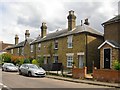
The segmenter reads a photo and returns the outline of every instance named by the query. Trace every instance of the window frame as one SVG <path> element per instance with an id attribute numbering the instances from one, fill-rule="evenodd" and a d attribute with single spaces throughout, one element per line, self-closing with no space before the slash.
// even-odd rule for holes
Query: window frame
<path id="1" fill-rule="evenodd" d="M 11 49 L 11 53 L 12 55 L 14 51 L 12 50 L 14 49 Z"/>
<path id="2" fill-rule="evenodd" d="M 58 40 L 55 40 L 54 43 L 54 49 L 56 49 L 57 51 L 58 47 Z M 56 46 L 57 46 L 57 47 L 56 48 Z"/>
<path id="3" fill-rule="evenodd" d="M 17 51 L 18 55 L 20 51 L 20 48 L 18 48 Z"/>
<path id="4" fill-rule="evenodd" d="M 58 60 L 58 56 L 55 56 L 54 57 L 54 63 L 58 63 Z M 56 57 L 57 57 L 57 59 L 55 58 Z"/>
<path id="5" fill-rule="evenodd" d="M 72 68 L 73 59 L 73 55 L 68 55 L 67 58 L 67 66 L 68 68 Z M 72 65 L 69 65 L 70 64 Z"/>
<path id="6" fill-rule="evenodd" d="M 34 45 L 30 45 L 30 49 L 32 53 L 34 49 Z"/>
<path id="7" fill-rule="evenodd" d="M 67 44 L 68 42 L 67 46 L 68 44 L 68 48 L 73 48 L 73 35 L 71 35 L 67 37 Z"/>
<path id="8" fill-rule="evenodd" d="M 38 43 L 38 51 L 40 51 L 41 47 L 41 43 Z"/>

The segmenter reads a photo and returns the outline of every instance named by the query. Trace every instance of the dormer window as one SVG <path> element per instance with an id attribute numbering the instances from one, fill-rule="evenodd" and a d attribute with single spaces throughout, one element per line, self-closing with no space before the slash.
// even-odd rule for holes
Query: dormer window
<path id="1" fill-rule="evenodd" d="M 54 49 L 58 49 L 58 40 L 55 40 L 54 43 Z"/>
<path id="2" fill-rule="evenodd" d="M 68 36 L 68 41 L 67 39 L 68 47 L 68 48 L 72 48 L 73 44 L 73 36 Z"/>

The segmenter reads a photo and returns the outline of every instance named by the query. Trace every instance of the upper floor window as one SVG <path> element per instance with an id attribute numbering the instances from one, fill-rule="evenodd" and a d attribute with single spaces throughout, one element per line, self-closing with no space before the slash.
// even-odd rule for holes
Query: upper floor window
<path id="1" fill-rule="evenodd" d="M 33 52 L 33 45 L 31 45 L 31 52 Z"/>
<path id="2" fill-rule="evenodd" d="M 17 53 L 19 53 L 20 49 L 19 47 L 17 50 Z"/>
<path id="3" fill-rule="evenodd" d="M 13 54 L 13 49 L 11 49 L 11 54 Z"/>
<path id="4" fill-rule="evenodd" d="M 68 41 L 67 39 L 68 47 L 68 48 L 72 48 L 73 44 L 73 36 L 68 36 Z"/>
<path id="5" fill-rule="evenodd" d="M 20 53 L 24 54 L 24 47 L 22 47 L 22 52 Z"/>
<path id="6" fill-rule="evenodd" d="M 54 49 L 58 49 L 58 40 L 55 40 L 54 43 Z"/>
<path id="7" fill-rule="evenodd" d="M 38 50 L 42 49 L 41 48 L 41 43 L 39 43 L 38 46 Z"/>

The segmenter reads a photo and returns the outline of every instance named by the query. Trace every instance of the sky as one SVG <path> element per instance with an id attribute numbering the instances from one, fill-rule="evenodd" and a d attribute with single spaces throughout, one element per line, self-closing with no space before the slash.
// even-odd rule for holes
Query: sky
<path id="1" fill-rule="evenodd" d="M 34 39 L 40 34 L 40 29 L 42 22 L 46 22 L 48 29 L 47 28 L 47 33 L 50 33 L 55 31 L 58 29 L 63 29 L 67 28 L 68 21 L 67 19 L 68 13 L 70 10 L 74 10 L 76 17 L 76 25 L 80 25 L 81 20 L 83 20 L 86 18 L 90 19 L 89 20 L 90 26 L 99 31 L 103 33 L 104 31 L 104 29 L 101 24 L 106 21 L 118 15 L 118 1 L 120 0 L 0 0 L 0 41 L 2 41 L 5 43 L 10 43 L 14 44 L 15 42 L 15 40 L 14 40 L 16 33 L 19 37 L 19 42 L 25 40 L 25 34 L 24 36 L 25 30 L 29 30 L 30 34 L 30 37 Z"/>

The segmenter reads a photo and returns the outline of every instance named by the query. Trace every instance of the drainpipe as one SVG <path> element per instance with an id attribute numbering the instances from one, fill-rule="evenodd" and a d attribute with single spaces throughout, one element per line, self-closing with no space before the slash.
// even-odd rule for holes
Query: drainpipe
<path id="1" fill-rule="evenodd" d="M 87 55 L 88 57 L 87 52 L 87 48 L 88 50 L 87 43 L 87 32 L 85 35 L 85 53 L 86 57 L 85 55 L 86 58 L 85 65 L 87 68 L 87 58 L 88 60 Z"/>

